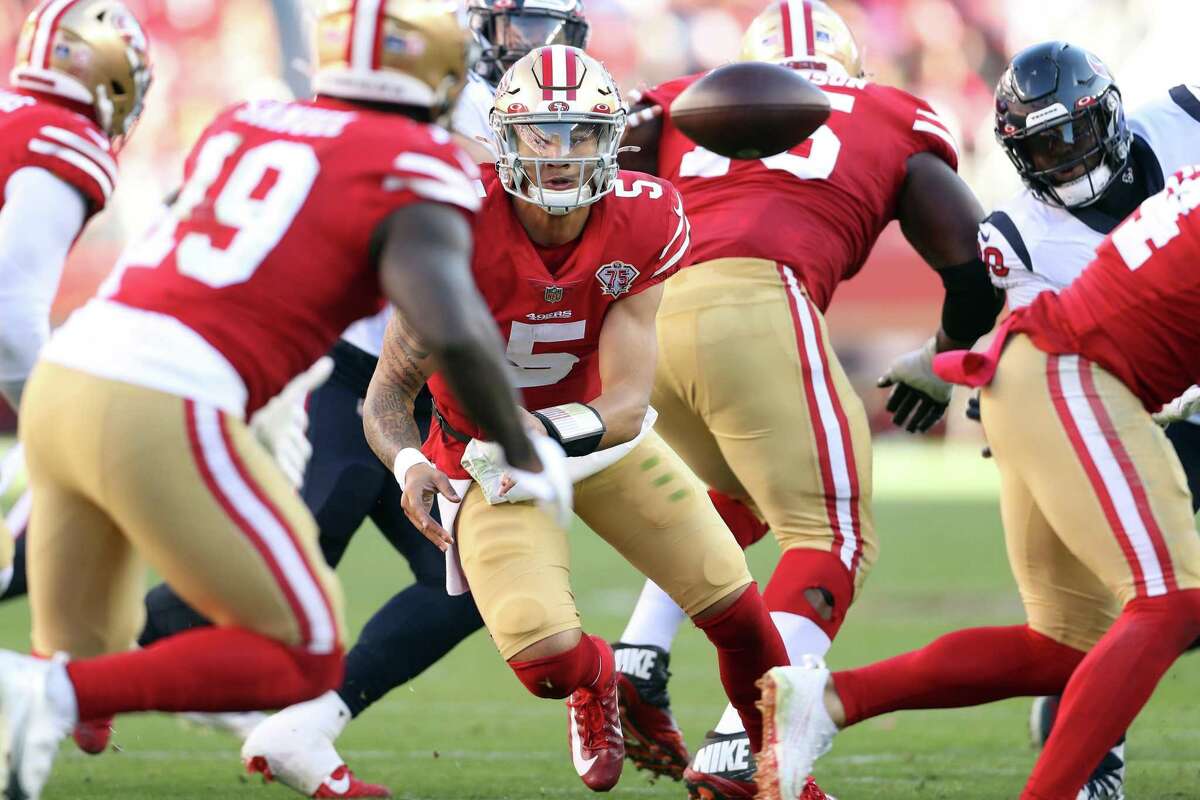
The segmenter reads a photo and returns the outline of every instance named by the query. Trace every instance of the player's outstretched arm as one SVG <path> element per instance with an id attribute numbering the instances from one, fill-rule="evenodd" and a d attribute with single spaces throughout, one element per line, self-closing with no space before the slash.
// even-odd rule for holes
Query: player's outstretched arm
<path id="1" fill-rule="evenodd" d="M 632 440 L 640 432 L 649 404 L 657 359 L 656 316 L 663 292 L 663 285 L 659 284 L 633 296 L 625 298 L 612 305 L 605 318 L 599 339 L 599 365 L 602 393 L 590 404 L 604 420 L 606 431 L 600 443 L 601 450 Z"/>
<path id="2" fill-rule="evenodd" d="M 991 285 L 986 266 L 978 256 L 975 236 L 984 212 L 972 191 L 946 162 L 932 153 L 922 152 L 908 158 L 906 179 L 898 202 L 897 213 L 904 235 L 927 263 L 937 271 L 946 291 L 939 330 L 922 348 L 896 358 L 879 382 L 880 387 L 894 387 L 886 408 L 893 414 L 893 422 L 911 432 L 925 432 L 941 418 L 950 400 L 951 386 L 934 375 L 931 363 L 936 352 L 967 348 L 991 329 L 1004 301 L 1004 294 Z"/>
<path id="3" fill-rule="evenodd" d="M 472 239 L 469 225 L 460 213 L 440 204 L 417 204 L 395 211 L 383 224 L 379 234 L 381 238 L 380 275 L 385 295 L 395 304 L 416 341 L 421 342 L 469 416 L 503 448 L 509 465 L 533 472 L 541 471 L 541 464 L 524 429 L 517 407 L 517 396 L 506 365 L 495 324 L 471 277 L 470 266 Z"/>

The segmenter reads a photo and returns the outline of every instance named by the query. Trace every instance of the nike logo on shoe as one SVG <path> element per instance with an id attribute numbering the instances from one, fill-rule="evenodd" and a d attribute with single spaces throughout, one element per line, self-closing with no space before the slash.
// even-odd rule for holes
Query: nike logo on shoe
<path id="1" fill-rule="evenodd" d="M 615 665 L 618 672 L 645 680 L 650 680 L 657 659 L 657 653 L 653 650 L 638 648 L 624 647 L 614 650 Z"/>
<path id="2" fill-rule="evenodd" d="M 714 742 L 702 747 L 697 751 L 691 768 L 697 772 L 713 774 L 750 769 L 750 743 L 747 737 Z"/>
<path id="3" fill-rule="evenodd" d="M 582 753 L 582 743 L 579 734 L 579 721 L 576 715 L 574 708 L 570 708 L 571 723 L 570 730 L 572 760 L 578 775 L 582 777 L 587 774 L 597 760 L 598 756 L 585 759 Z"/>
<path id="4" fill-rule="evenodd" d="M 343 795 L 347 793 L 351 786 L 351 782 L 348 771 L 344 765 L 324 780 L 324 785 L 336 795 Z M 340 773 L 340 777 L 335 778 L 334 776 Z"/>

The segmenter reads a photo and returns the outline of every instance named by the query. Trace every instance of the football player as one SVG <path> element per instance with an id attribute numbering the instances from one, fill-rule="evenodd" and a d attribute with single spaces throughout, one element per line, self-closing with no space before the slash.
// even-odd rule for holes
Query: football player
<path id="1" fill-rule="evenodd" d="M 760 732 L 753 675 L 786 656 L 737 545 L 692 474 L 651 428 L 649 401 L 655 361 L 654 324 L 663 282 L 687 262 L 693 234 L 677 192 L 666 181 L 617 169 L 617 153 L 627 114 L 617 87 L 602 65 L 575 48 L 552 46 L 536 50 L 513 66 L 499 86 L 492 121 L 501 158 L 485 175 L 486 198 L 475 231 L 490 247 L 476 252 L 472 269 L 504 336 L 531 425 L 564 443 L 572 461 L 576 512 L 587 525 L 674 597 L 717 648 L 722 682 L 754 741 Z M 532 694 L 546 698 L 567 698 L 571 759 L 587 787 L 602 792 L 617 784 L 624 758 L 612 651 L 601 638 L 583 634 L 570 587 L 566 537 L 518 494 L 522 490 L 491 463 L 490 449 L 425 355 L 425 345 L 401 316 L 393 321 L 364 409 L 368 440 L 384 463 L 396 463 L 407 514 L 435 541 L 454 544 L 448 581 L 457 592 L 469 587 L 501 655 Z M 413 396 L 428 376 L 435 403 L 435 420 L 422 455 L 411 408 Z M 435 494 L 442 502 L 442 526 L 433 525 L 425 509 Z"/>
<path id="2" fill-rule="evenodd" d="M 21 428 L 34 496 L 29 554 L 34 651 L 70 654 L 69 663 L 0 652 L 0 722 L 10 796 L 37 798 L 48 776 L 59 739 L 74 721 L 139 710 L 216 711 L 281 707 L 337 687 L 343 674 L 338 583 L 317 552 L 315 523 L 290 484 L 241 422 L 330 347 L 350 322 L 375 312 L 387 297 L 404 308 L 473 420 L 501 442 L 503 458 L 557 521 L 568 516 L 570 489 L 558 444 L 524 431 L 492 321 L 469 275 L 470 218 L 479 206 L 475 167 L 434 122 L 448 110 L 464 82 L 470 45 L 454 4 L 438 0 L 332 0 L 319 18 L 320 58 L 315 102 L 237 104 L 218 116 L 187 159 L 184 185 L 167 218 L 127 250 L 96 298 L 74 314 L 44 348 L 22 399 Z M 192 605 L 217 624 L 129 651 L 141 626 L 143 557 Z"/>
<path id="3" fill-rule="evenodd" d="M 839 283 L 856 275 L 881 232 L 892 219 L 946 285 L 941 328 L 919 352 L 907 355 L 890 370 L 883 385 L 897 384 L 888 407 L 909 431 L 925 431 L 943 414 L 951 387 L 931 374 L 935 351 L 968 345 L 990 329 L 1001 302 L 975 249 L 975 232 L 983 213 L 973 194 L 955 172 L 958 156 L 954 140 L 937 114 L 915 96 L 867 80 L 853 33 L 839 16 L 821 1 L 774 2 L 752 23 L 744 38 L 743 58 L 781 64 L 797 70 L 825 91 L 833 107 L 829 120 L 799 147 L 759 161 L 733 161 L 699 147 L 678 130 L 668 113 L 671 102 L 701 76 L 685 77 L 648 90 L 635 107 L 628 143 L 642 148 L 629 163 L 668 178 L 680 189 L 694 226 L 695 265 L 667 283 L 658 321 L 659 359 L 652 404 L 661 414 L 657 429 L 707 485 L 729 526 L 747 546 L 771 528 L 783 553 L 764 595 L 794 663 L 803 655 L 824 656 L 877 557 L 871 507 L 871 450 L 866 414 L 829 343 L 823 316 Z M 638 765 L 678 779 L 687 765 L 687 752 L 669 711 L 666 685 L 668 652 L 682 614 L 656 586 L 648 583 L 617 647 L 628 752 Z M 742 798 L 754 795 L 752 752 L 735 714 L 727 712 L 698 751 L 684 777 L 694 798 Z"/>
<path id="4" fill-rule="evenodd" d="M 68 253 L 89 220 L 106 206 L 117 180 L 116 155 L 136 125 L 152 78 L 146 37 L 135 17 L 121 3 L 110 0 L 45 0 L 26 18 L 17 49 L 10 90 L 0 91 L 0 149 L 4 154 L 0 177 L 0 320 L 0 394 L 17 410 L 36 357 L 49 334 L 49 315 Z M 0 596 L 6 599 L 25 593 L 25 528 L 32 499 L 26 491 L 9 512 L 6 522 L 0 518 Z M 5 486 L 23 465 L 20 448 L 13 449 L 0 468 Z M 79 746 L 92 750 L 93 727 L 85 723 L 75 729 Z"/>
<path id="5" fill-rule="evenodd" d="M 1092 258 L 1099 243 L 1145 199 L 1161 190 L 1166 177 L 1184 166 L 1200 162 L 1200 89 L 1182 84 L 1165 91 L 1126 118 L 1121 94 L 1109 70 L 1097 56 L 1075 45 L 1055 40 L 1035 45 L 1015 55 L 995 89 L 996 137 L 1028 188 L 991 214 L 979 227 L 979 247 L 995 285 L 1007 290 L 1010 307 L 1024 307 L 1044 290 L 1058 291 L 1071 283 Z M 1200 506 L 1200 427 L 1188 420 L 1182 403 L 1167 431 L 1188 476 L 1194 510 Z M 1123 791 L 1124 747 L 1123 738 L 1097 768 L 1081 800 L 1120 797 Z M 1032 718 L 1035 741 L 1040 746 L 1049 734 L 1057 699 L 1043 697 L 1036 701 Z"/>
<path id="6" fill-rule="evenodd" d="M 1200 634 L 1200 552 L 1186 479 L 1177 454 L 1150 414 L 1200 378 L 1200 200 L 1200 172 L 1190 166 L 1166 179 L 1164 191 L 1153 196 L 1103 241 L 1092 263 L 1060 293 L 1044 292 L 1009 318 L 988 353 L 954 353 L 938 358 L 939 375 L 982 389 L 982 420 L 1001 475 L 1001 508 L 1010 562 L 1028 617 L 1027 625 L 962 630 L 939 639 L 920 650 L 862 668 L 833 673 L 821 668 L 773 670 L 763 681 L 769 728 L 759 781 L 763 798 L 789 798 L 839 729 L 894 710 L 970 706 L 1016 696 L 1062 693 L 1057 722 L 1020 797 L 1026 800 L 1074 800 L 1099 759 L 1136 716 L 1169 666 Z M 1120 601 L 1114 621 L 1112 597 Z"/>
<path id="7" fill-rule="evenodd" d="M 322 553 L 331 567 L 337 565 L 353 537 L 368 516 L 408 563 L 417 580 L 376 611 L 347 655 L 345 679 L 339 689 L 293 707 L 260 727 L 261 714 L 208 715 L 206 720 L 246 738 L 254 733 L 244 752 L 251 770 L 268 770 L 275 779 L 308 795 L 320 792 L 347 797 L 386 796 L 386 787 L 362 782 L 337 754 L 333 744 L 347 723 L 393 689 L 420 674 L 483 624 L 471 597 L 446 595 L 444 558 L 409 522 L 401 510 L 399 486 L 371 451 L 364 437 L 361 406 L 380 351 L 390 309 L 351 326 L 331 351 L 335 369 L 329 381 L 309 398 L 307 405 L 313 454 L 300 492 L 318 522 Z M 483 49 L 453 113 L 451 130 L 476 160 L 492 162 L 496 159 L 489 120 L 495 84 L 505 69 L 538 44 L 585 45 L 589 29 L 580 0 L 536 0 L 508 8 L 495 0 L 474 0 L 467 11 L 471 27 Z M 139 640 L 144 646 L 174 633 L 208 623 L 163 583 L 147 595 L 148 624 Z M 428 431 L 431 407 L 428 392 L 421 392 L 414 407 L 422 434 Z"/>

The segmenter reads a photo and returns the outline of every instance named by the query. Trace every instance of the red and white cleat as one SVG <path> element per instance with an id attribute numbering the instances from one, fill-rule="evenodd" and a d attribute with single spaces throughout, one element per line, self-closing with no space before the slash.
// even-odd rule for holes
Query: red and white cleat
<path id="1" fill-rule="evenodd" d="M 817 784 L 815 780 L 812 776 L 808 776 L 805 784 L 799 796 L 798 800 L 837 800 L 826 794 Z"/>
<path id="2" fill-rule="evenodd" d="M 677 781 L 681 779 L 689 761 L 689 755 L 682 735 L 670 709 L 667 689 L 669 653 L 657 647 L 618 643 L 613 646 L 618 675 L 619 707 L 627 757 L 639 769 L 647 770 L 657 776 L 666 776 Z"/>
<path id="3" fill-rule="evenodd" d="M 109 744 L 113 730 L 112 726 L 113 718 L 109 717 L 104 719 L 80 721 L 74 727 L 72 731 L 72 737 L 79 749 L 85 753 L 95 755 L 102 753 L 106 750 Z"/>
<path id="4" fill-rule="evenodd" d="M 389 787 L 364 782 L 354 775 L 347 765 L 342 764 L 327 777 L 322 782 L 310 796 L 314 798 L 389 798 L 393 795 Z M 273 782 L 275 778 L 266 759 L 260 756 L 251 759 L 245 764 L 249 774 L 261 774 L 267 782 Z"/>
<path id="5" fill-rule="evenodd" d="M 568 738 L 573 763 L 584 784 L 594 791 L 608 791 L 616 785 L 621 775 L 625 754 L 624 742 L 619 714 L 616 670 L 606 684 L 595 689 L 578 689 L 566 702 L 568 713 Z M 608 643 L 596 636 L 591 637 L 598 647 L 609 648 Z"/>

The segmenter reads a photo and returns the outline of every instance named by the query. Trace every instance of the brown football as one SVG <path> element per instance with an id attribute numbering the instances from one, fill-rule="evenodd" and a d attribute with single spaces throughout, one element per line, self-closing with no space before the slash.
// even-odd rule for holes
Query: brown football
<path id="1" fill-rule="evenodd" d="M 738 62 L 714 70 L 691 85 L 675 99 L 670 108 L 670 115 L 675 124 L 686 136 L 707 149 L 724 156 L 737 159 L 757 159 L 781 153 L 801 143 L 826 121 L 830 113 L 830 102 L 822 91 L 796 71 L 782 66 L 760 62 Z"/>

